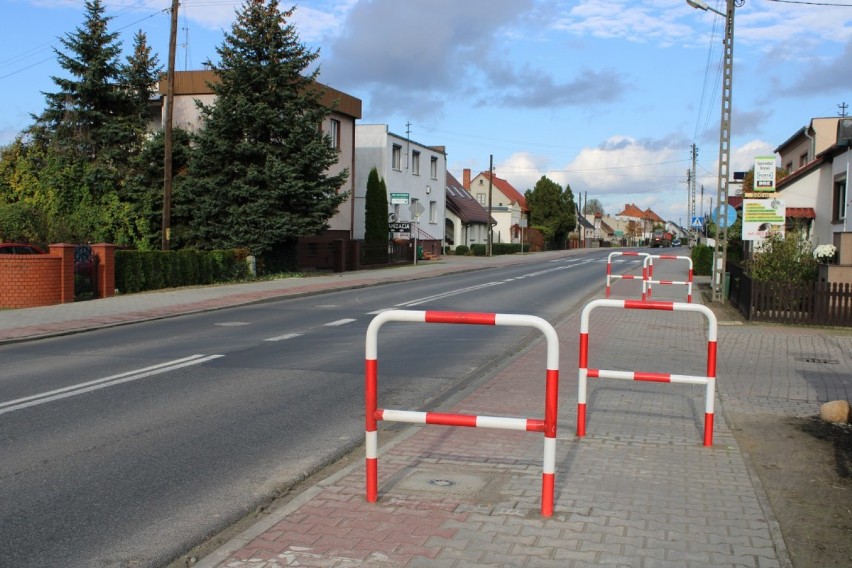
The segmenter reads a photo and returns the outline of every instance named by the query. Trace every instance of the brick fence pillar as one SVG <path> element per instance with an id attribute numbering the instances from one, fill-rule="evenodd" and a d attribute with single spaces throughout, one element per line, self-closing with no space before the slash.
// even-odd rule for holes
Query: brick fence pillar
<path id="1" fill-rule="evenodd" d="M 97 297 L 102 298 L 110 297 L 114 296 L 115 290 L 115 244 L 99 243 L 91 245 L 93 252 L 98 256 L 97 273 L 96 277 L 97 285 Z"/>
<path id="2" fill-rule="evenodd" d="M 60 243 L 49 245 L 50 255 L 61 257 L 60 270 L 60 297 L 59 299 L 61 303 L 69 303 L 74 302 L 75 296 L 75 245 Z"/>

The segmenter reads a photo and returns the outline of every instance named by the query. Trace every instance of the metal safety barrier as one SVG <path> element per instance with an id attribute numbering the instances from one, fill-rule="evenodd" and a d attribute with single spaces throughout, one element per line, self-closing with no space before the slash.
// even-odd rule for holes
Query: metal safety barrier
<path id="1" fill-rule="evenodd" d="M 691 258 L 687 256 L 665 255 L 648 255 L 643 262 L 643 274 L 647 275 L 643 282 L 643 299 L 650 300 L 652 295 L 652 284 L 669 285 L 683 285 L 687 286 L 687 302 L 691 303 L 692 299 L 693 269 L 693 262 Z M 665 260 L 687 260 L 689 265 L 687 281 L 657 280 L 653 280 L 653 275 L 654 259 Z"/>
<path id="2" fill-rule="evenodd" d="M 612 274 L 612 258 L 616 256 L 631 256 L 638 257 L 642 256 L 646 257 L 650 256 L 649 254 L 635 251 L 617 251 L 609 254 L 607 259 L 606 274 L 606 297 L 609 298 L 611 290 L 611 282 L 613 279 L 640 280 L 643 282 L 642 295 L 642 299 L 645 299 L 645 291 L 644 282 L 647 277 L 645 263 L 643 259 L 643 268 L 641 276 L 629 274 Z"/>
<path id="3" fill-rule="evenodd" d="M 649 301 L 598 299 L 587 304 L 582 311 L 579 350 L 579 377 L 577 423 L 577 437 L 585 436 L 586 412 L 587 378 L 606 378 L 639 381 L 696 384 L 705 385 L 705 397 L 704 446 L 712 446 L 715 390 L 717 337 L 717 321 L 712 311 L 704 305 L 684 303 Z M 620 371 L 588 368 L 589 354 L 589 325 L 590 315 L 593 310 L 601 307 L 642 310 L 679 311 L 697 312 L 704 315 L 708 323 L 707 369 L 706 376 L 681 375 L 662 373 L 631 371 Z"/>
<path id="4" fill-rule="evenodd" d="M 555 444 L 557 427 L 559 343 L 555 329 L 545 320 L 536 316 L 490 313 L 390 310 L 378 314 L 369 325 L 366 338 L 366 369 L 365 392 L 366 414 L 366 498 L 368 502 L 376 502 L 378 493 L 378 447 L 377 424 L 380 420 L 424 424 L 517 430 L 544 433 L 544 447 L 541 514 L 549 518 L 553 513 L 555 466 Z M 404 322 L 511 326 L 521 326 L 537 328 L 544 334 L 547 344 L 544 419 L 501 417 L 382 409 L 378 408 L 378 365 L 377 354 L 378 332 L 382 325 L 391 321 Z"/>

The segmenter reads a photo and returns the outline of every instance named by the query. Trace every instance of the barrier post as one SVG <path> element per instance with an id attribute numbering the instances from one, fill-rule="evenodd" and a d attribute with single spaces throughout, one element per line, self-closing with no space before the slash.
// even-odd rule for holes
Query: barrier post
<path id="1" fill-rule="evenodd" d="M 557 428 L 559 343 L 555 329 L 546 321 L 536 316 L 492 313 L 389 310 L 377 315 L 368 326 L 366 341 L 365 386 L 366 478 L 366 501 L 376 503 L 378 496 L 378 421 L 388 421 L 453 426 L 477 427 L 540 432 L 544 433 L 544 452 L 542 472 L 542 491 L 541 514 L 546 517 L 552 516 L 555 490 L 555 445 Z M 382 409 L 378 408 L 378 332 L 383 324 L 392 321 L 430 323 L 514 326 L 534 327 L 543 333 L 547 341 L 544 419 L 518 418 Z"/>
<path id="2" fill-rule="evenodd" d="M 652 284 L 671 285 L 687 285 L 687 302 L 691 304 L 692 298 L 693 268 L 693 262 L 691 258 L 687 256 L 665 255 L 648 255 L 643 262 L 643 267 L 647 267 L 647 279 L 643 281 L 643 299 L 651 300 L 652 292 Z M 689 265 L 687 281 L 677 281 L 653 280 L 653 259 L 668 260 L 687 260 Z"/>
<path id="3" fill-rule="evenodd" d="M 586 416 L 587 378 L 606 378 L 641 381 L 695 384 L 705 384 L 705 412 L 703 446 L 712 446 L 714 413 L 717 345 L 717 321 L 712 311 L 704 305 L 686 303 L 599 299 L 588 303 L 582 311 L 579 344 L 578 401 L 577 418 L 577 437 L 584 437 L 586 432 Z M 588 368 L 589 332 L 590 315 L 593 310 L 600 307 L 669 311 L 683 311 L 698 312 L 704 315 L 708 324 L 708 339 L 706 376 L 674 375 L 676 374 L 630 371 L 620 371 Z"/>
<path id="4" fill-rule="evenodd" d="M 632 256 L 637 257 L 641 256 L 648 257 L 649 254 L 636 251 L 617 251 L 609 254 L 607 259 L 606 274 L 606 297 L 609 298 L 611 289 L 611 279 L 625 279 L 629 280 L 640 279 L 635 275 L 628 274 L 614 275 L 611 273 L 612 259 L 615 256 Z M 641 279 L 643 283 L 642 294 L 642 299 L 645 299 L 645 291 L 644 282 L 647 278 L 645 261 L 643 259 L 643 263 Z"/>

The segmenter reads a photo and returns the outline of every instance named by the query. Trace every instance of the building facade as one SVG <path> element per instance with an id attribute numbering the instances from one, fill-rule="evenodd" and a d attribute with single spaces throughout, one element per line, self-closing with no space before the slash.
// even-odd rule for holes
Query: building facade
<path id="1" fill-rule="evenodd" d="M 328 235 L 337 238 L 352 238 L 355 203 L 353 199 L 355 170 L 355 123 L 361 116 L 361 100 L 321 84 L 316 84 L 320 92 L 320 102 L 332 111 L 321 126 L 323 132 L 328 133 L 339 153 L 339 161 L 327 172 L 332 177 L 347 168 L 350 174 L 339 191 L 348 193 L 348 198 L 340 206 L 336 214 L 329 221 Z M 210 70 L 175 72 L 174 99 L 172 122 L 174 127 L 197 132 L 203 125 L 203 119 L 196 102 L 214 106 L 216 98 L 211 85 L 219 82 L 218 74 Z M 166 102 L 166 81 L 164 77 L 159 84 L 159 100 L 153 101 L 150 128 L 153 132 L 161 130 L 165 124 Z"/>
<path id="2" fill-rule="evenodd" d="M 353 231 L 354 239 L 363 239 L 366 231 L 365 205 L 367 180 L 371 169 L 376 168 L 380 177 L 386 184 L 388 195 L 388 217 L 398 222 L 416 222 L 417 239 L 444 241 L 446 206 L 445 188 L 446 182 L 446 153 L 442 146 L 427 146 L 390 132 L 385 124 L 370 125 L 356 125 L 355 132 L 354 222 Z M 399 233 L 394 238 L 409 238 L 409 234 Z"/>

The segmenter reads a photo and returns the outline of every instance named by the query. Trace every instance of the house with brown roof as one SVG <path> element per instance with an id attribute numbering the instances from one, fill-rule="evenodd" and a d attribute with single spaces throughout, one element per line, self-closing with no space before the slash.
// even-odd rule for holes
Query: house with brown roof
<path id="1" fill-rule="evenodd" d="M 632 221 L 639 225 L 641 229 L 643 239 L 650 239 L 656 225 L 662 225 L 665 229 L 666 222 L 650 208 L 643 210 L 634 204 L 625 204 L 624 209 L 616 215 L 616 220 L 628 222 Z"/>
<path id="2" fill-rule="evenodd" d="M 328 220 L 329 228 L 321 239 L 330 242 L 336 239 L 353 239 L 353 220 L 355 216 L 354 184 L 355 176 L 355 123 L 362 115 L 362 100 L 317 82 L 316 86 L 320 91 L 320 102 L 332 111 L 320 127 L 330 135 L 332 144 L 339 150 L 339 161 L 329 171 L 330 177 L 348 168 L 350 174 L 339 190 L 348 192 L 349 197 L 340 206 L 336 215 Z M 210 85 L 220 82 L 219 77 L 213 70 L 175 71 L 174 85 L 173 126 L 196 132 L 201 127 L 203 119 L 196 103 L 200 102 L 208 106 L 215 104 L 215 95 Z M 165 122 L 167 92 L 165 76 L 159 83 L 159 99 L 152 102 L 149 109 L 151 118 L 150 128 L 153 132 L 162 129 Z"/>
<path id="3" fill-rule="evenodd" d="M 480 205 L 487 209 L 489 205 L 489 192 L 491 199 L 491 215 L 495 223 L 492 235 L 492 243 L 521 243 L 520 233 L 517 229 L 521 224 L 521 219 L 529 220 L 529 211 L 524 196 L 506 180 L 498 177 L 489 172 L 481 172 L 471 179 L 471 169 L 463 169 L 463 185 Z"/>
<path id="4" fill-rule="evenodd" d="M 476 244 L 487 244 L 487 232 L 493 221 L 489 216 L 487 211 L 464 187 L 448 170 L 446 174 L 446 200 L 445 243 L 452 251 L 459 245 L 469 246 Z"/>

